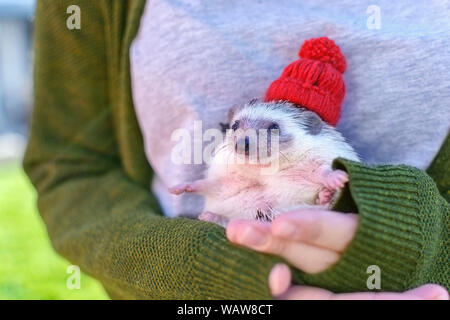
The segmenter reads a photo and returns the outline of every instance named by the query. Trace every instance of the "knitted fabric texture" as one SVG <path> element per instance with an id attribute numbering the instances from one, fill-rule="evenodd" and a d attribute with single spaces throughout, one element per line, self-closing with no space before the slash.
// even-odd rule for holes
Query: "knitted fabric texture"
<path id="1" fill-rule="evenodd" d="M 35 41 L 35 101 L 30 139 L 24 161 L 25 169 L 38 192 L 38 207 L 54 248 L 63 256 L 100 281 L 112 298 L 123 299 L 260 299 L 271 298 L 267 282 L 270 269 L 281 259 L 235 246 L 227 241 L 223 228 L 213 224 L 184 218 L 170 219 L 162 216 L 155 198 L 147 191 L 152 172 L 144 154 L 142 137 L 136 120 L 131 97 L 129 58 L 129 47 L 137 31 L 145 1 L 78 0 L 85 23 L 81 30 L 65 29 L 66 8 L 74 2 L 70 0 L 41 0 L 37 2 Z M 331 289 L 338 292 L 367 290 L 367 267 L 376 263 L 382 270 L 382 289 L 399 291 L 434 281 L 449 288 L 449 205 L 440 194 L 433 179 L 422 171 L 406 166 L 388 166 L 370 167 L 340 159 L 334 165 L 349 172 L 350 182 L 337 204 L 337 210 L 360 213 L 360 222 L 356 236 L 337 264 L 320 274 L 310 275 L 295 270 L 296 282 Z M 435 177 L 439 176 L 439 187 L 448 195 L 448 142 L 432 166 Z"/>
<path id="2" fill-rule="evenodd" d="M 305 41 L 299 52 L 300 59 L 291 63 L 285 68 L 280 77 L 271 84 L 268 89 L 265 96 L 265 101 L 280 100 L 286 100 L 306 108 L 317 113 L 325 121 L 332 125 L 336 125 L 340 117 L 341 111 L 341 105 L 345 95 L 345 85 L 341 75 L 346 69 L 346 60 L 339 48 L 334 41 L 326 37 L 322 37 Z"/>

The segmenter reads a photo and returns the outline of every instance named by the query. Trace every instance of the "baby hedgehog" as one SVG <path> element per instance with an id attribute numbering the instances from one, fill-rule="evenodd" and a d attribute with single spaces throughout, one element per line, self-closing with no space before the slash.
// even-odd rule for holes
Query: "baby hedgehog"
<path id="1" fill-rule="evenodd" d="M 208 169 L 207 178 L 169 188 L 172 194 L 192 192 L 205 196 L 205 211 L 198 217 L 202 220 L 214 222 L 225 226 L 230 219 L 255 219 L 269 221 L 282 212 L 289 209 L 313 206 L 330 207 L 337 196 L 337 192 L 348 180 L 347 174 L 340 170 L 332 170 L 331 165 L 333 160 L 339 157 L 359 161 L 357 154 L 337 130 L 320 119 L 316 113 L 283 101 L 266 103 L 253 101 L 231 114 L 231 130 L 227 130 L 224 142 L 218 146 Z M 256 163 L 251 163 L 251 142 L 248 131 L 257 133 L 258 138 L 267 141 L 267 152 L 259 152 L 260 143 L 256 143 Z M 279 142 L 277 154 L 270 153 L 274 135 L 270 133 L 275 132 Z M 274 172 L 269 168 L 277 164 Z M 239 156 L 243 157 L 245 161 L 238 161 Z M 262 159 L 265 153 L 267 159 Z M 266 174 L 262 169 L 267 168 Z"/>
<path id="2" fill-rule="evenodd" d="M 198 217 L 203 220 L 211 221 L 225 226 L 231 219 L 255 219 L 269 221 L 281 213 L 291 209 L 314 206 L 330 208 L 337 198 L 340 190 L 348 180 L 348 175 L 340 170 L 332 170 L 331 166 L 334 159 L 340 157 L 359 162 L 358 155 L 335 128 L 341 112 L 341 106 L 345 93 L 345 86 L 342 75 L 346 68 L 346 61 L 338 46 L 330 38 L 322 37 L 305 41 L 299 52 L 300 58 L 287 66 L 279 77 L 268 88 L 263 103 L 254 100 L 242 107 L 232 109 L 229 117 L 231 129 L 227 130 L 223 143 L 216 148 L 205 179 L 183 184 L 170 188 L 170 193 L 177 194 L 192 192 L 203 195 L 205 199 L 204 212 Z"/>

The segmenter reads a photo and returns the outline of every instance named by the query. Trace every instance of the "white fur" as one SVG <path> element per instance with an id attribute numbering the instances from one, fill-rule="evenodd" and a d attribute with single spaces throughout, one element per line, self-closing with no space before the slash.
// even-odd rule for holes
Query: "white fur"
<path id="1" fill-rule="evenodd" d="M 316 135 L 311 135 L 293 119 L 291 109 L 285 108 L 296 108 L 291 104 L 279 102 L 280 103 L 257 103 L 237 111 L 231 120 L 231 124 L 237 119 L 270 119 L 280 124 L 280 131 L 291 134 L 293 138 L 290 146 L 281 151 L 283 155 L 278 155 L 274 158 L 280 162 L 276 173 L 268 175 L 261 173 L 261 166 L 234 163 L 234 145 L 230 140 L 230 132 L 228 132 L 224 143 L 217 148 L 217 153 L 212 160 L 207 175 L 208 180 L 218 181 L 215 186 L 205 193 L 205 211 L 209 211 L 231 219 L 237 218 L 250 219 L 255 219 L 257 211 L 261 210 L 270 213 L 270 219 L 290 207 L 307 206 L 314 206 L 319 192 L 323 187 L 318 172 L 324 168 L 331 170 L 332 161 L 339 157 L 359 161 L 358 157 L 354 150 L 334 128 L 325 124 L 322 131 Z"/>

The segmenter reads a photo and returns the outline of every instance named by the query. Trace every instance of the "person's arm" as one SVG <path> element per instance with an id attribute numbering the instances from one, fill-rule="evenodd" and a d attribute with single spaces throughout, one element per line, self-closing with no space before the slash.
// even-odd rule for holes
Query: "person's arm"
<path id="1" fill-rule="evenodd" d="M 436 156 L 432 163 L 427 170 L 427 173 L 435 182 L 441 195 L 450 203 L 450 134 L 448 134 L 440 150 Z"/>
<path id="2" fill-rule="evenodd" d="M 187 219 L 169 219 L 157 214 L 158 205 L 148 189 L 133 182 L 123 170 L 121 152 L 117 142 L 118 131 L 114 119 L 121 116 L 114 113 L 111 101 L 119 98 L 111 88 L 115 88 L 111 82 L 118 62 L 112 58 L 111 50 L 128 50 L 112 44 L 120 42 L 112 38 L 122 36 L 120 29 L 113 29 L 112 19 L 125 19 L 135 1 L 76 1 L 81 10 L 81 30 L 67 30 L 66 25 L 66 9 L 74 1 L 56 0 L 39 0 L 37 4 L 35 29 L 35 100 L 30 138 L 23 165 L 38 192 L 38 206 L 53 245 L 58 252 L 87 273 L 100 280 L 108 291 L 114 293 L 115 298 L 190 299 L 252 299 L 270 298 L 267 282 L 269 271 L 279 259 L 233 246 L 226 239 L 222 228 L 213 224 Z"/>

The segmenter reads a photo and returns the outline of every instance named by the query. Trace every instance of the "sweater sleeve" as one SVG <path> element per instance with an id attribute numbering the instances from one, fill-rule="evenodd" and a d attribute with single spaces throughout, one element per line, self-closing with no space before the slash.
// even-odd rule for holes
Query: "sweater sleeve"
<path id="1" fill-rule="evenodd" d="M 450 220 L 449 216 L 450 208 L 449 204 L 440 193 L 433 179 L 424 172 L 411 167 L 386 165 L 371 167 L 358 163 L 338 158 L 333 166 L 348 172 L 350 181 L 334 209 L 338 211 L 351 212 L 359 212 L 359 225 L 354 238 L 337 263 L 326 271 L 311 276 L 297 271 L 295 278 L 299 281 L 330 289 L 336 292 L 367 291 L 367 281 L 372 272 L 367 271 L 368 267 L 374 265 L 380 267 L 381 291 L 401 291 L 427 283 L 435 283 L 450 288 L 449 241 Z M 444 161 L 441 150 L 440 160 L 446 162 L 441 171 L 448 170 L 448 158 Z M 448 191 L 442 191 L 445 195 Z"/>
<path id="2" fill-rule="evenodd" d="M 111 29 L 108 19 L 121 18 L 128 10 L 116 10 L 122 14 L 105 14 L 117 6 L 125 6 L 133 2 L 79 0 L 81 19 L 81 30 L 66 28 L 67 9 L 74 1 L 58 0 L 41 0 L 37 2 L 35 30 L 35 100 L 30 138 L 23 165 L 38 192 L 38 206 L 53 245 L 58 252 L 87 273 L 100 280 L 109 293 L 114 293 L 114 298 L 139 299 L 257 299 L 270 298 L 267 282 L 268 275 L 277 258 L 233 246 L 227 241 L 222 228 L 212 224 L 190 219 L 169 219 L 158 214 L 158 204 L 147 188 L 135 183 L 124 171 L 117 141 L 111 100 L 117 97 L 110 89 L 111 68 L 117 67 L 108 50 L 121 50 L 113 45 L 109 35 L 120 31 Z"/>

